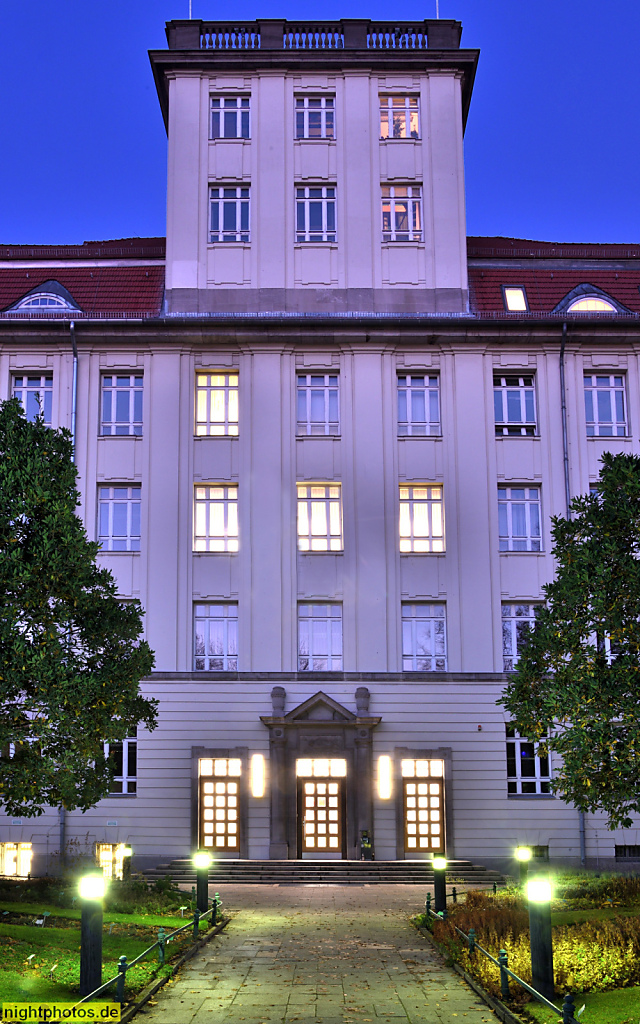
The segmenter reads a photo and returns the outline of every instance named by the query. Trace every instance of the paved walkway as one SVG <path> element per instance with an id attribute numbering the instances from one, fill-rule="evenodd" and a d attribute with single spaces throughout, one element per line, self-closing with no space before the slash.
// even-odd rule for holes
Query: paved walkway
<path id="1" fill-rule="evenodd" d="M 480 1024 L 497 1019 L 408 922 L 408 916 L 421 910 L 422 887 L 406 885 L 337 886 L 333 885 L 277 886 L 247 885 L 223 887 L 224 912 L 234 916 L 224 933 L 213 939 L 157 996 L 158 1004 L 145 1010 L 144 1019 L 149 1024 L 272 1024 L 276 1022 L 316 1024 Z"/>

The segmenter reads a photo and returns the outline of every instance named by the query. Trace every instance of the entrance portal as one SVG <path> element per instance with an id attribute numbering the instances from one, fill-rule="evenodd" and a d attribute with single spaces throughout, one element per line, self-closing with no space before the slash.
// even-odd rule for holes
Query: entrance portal
<path id="1" fill-rule="evenodd" d="M 345 858 L 345 829 L 344 825 L 345 811 L 344 788 L 346 772 L 346 760 L 341 758 L 323 759 L 305 759 L 296 761 L 297 787 L 297 819 L 298 857 Z"/>

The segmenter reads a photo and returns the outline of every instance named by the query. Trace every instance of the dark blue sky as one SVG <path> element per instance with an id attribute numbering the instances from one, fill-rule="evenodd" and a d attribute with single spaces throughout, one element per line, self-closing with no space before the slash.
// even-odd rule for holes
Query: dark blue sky
<path id="1" fill-rule="evenodd" d="M 640 4 L 635 0 L 599 0 L 440 0 L 440 16 L 463 21 L 463 46 L 480 48 L 481 56 L 466 134 L 466 178 L 468 234 L 505 235 L 560 241 L 640 242 L 640 137 L 638 116 L 640 76 Z M 85 240 L 165 234 L 166 139 L 146 50 L 165 47 L 164 21 L 188 16 L 188 0 L 4 0 L 0 46 L 0 243 L 73 243 Z M 261 1 L 240 0 L 226 9 L 208 0 L 193 0 L 193 17 L 241 20 L 258 16 L 302 19 L 352 17 L 389 18 L 389 6 L 377 0 Z M 403 0 L 392 5 L 394 20 L 435 17 L 435 0 Z"/>

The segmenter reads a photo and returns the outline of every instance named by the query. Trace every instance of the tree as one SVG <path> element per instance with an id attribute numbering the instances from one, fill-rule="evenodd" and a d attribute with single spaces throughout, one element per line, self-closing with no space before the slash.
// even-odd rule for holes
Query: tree
<path id="1" fill-rule="evenodd" d="M 41 418 L 27 422 L 17 399 L 0 404 L 0 803 L 9 815 L 37 816 L 49 805 L 87 810 L 109 792 L 113 769 L 104 753 L 104 741 L 115 742 L 131 735 L 138 723 L 155 728 L 157 702 L 140 696 L 139 680 L 153 668 L 153 655 L 147 643 L 138 639 L 142 629 L 140 604 L 124 604 L 116 597 L 116 585 L 109 571 L 94 563 L 100 545 L 88 541 L 82 523 L 74 511 L 79 503 L 70 432 L 47 428 Z"/>
<path id="2" fill-rule="evenodd" d="M 555 759 L 553 788 L 563 800 L 586 812 L 605 811 L 610 828 L 631 826 L 630 812 L 640 812 L 640 457 L 605 453 L 596 493 L 576 498 L 571 505 L 572 519 L 553 517 L 554 556 L 557 564 L 555 580 L 543 588 L 546 599 L 500 702 L 510 713 L 519 732 L 561 756 Z"/>

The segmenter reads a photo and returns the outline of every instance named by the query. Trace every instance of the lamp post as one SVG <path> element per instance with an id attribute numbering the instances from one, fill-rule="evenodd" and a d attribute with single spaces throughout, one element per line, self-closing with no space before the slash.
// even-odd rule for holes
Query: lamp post
<path id="1" fill-rule="evenodd" d="M 432 861 L 434 880 L 434 891 L 435 913 L 446 912 L 446 870 L 447 862 L 445 857 L 434 857 Z"/>
<path id="2" fill-rule="evenodd" d="M 80 878 L 79 893 L 81 900 L 81 939 L 80 962 L 80 995 L 84 997 L 102 985 L 102 937 L 103 915 L 102 901 L 105 891 L 105 880 L 103 875 L 94 873 Z"/>
<path id="3" fill-rule="evenodd" d="M 528 876 L 528 866 L 532 856 L 532 851 L 530 847 L 526 846 L 518 846 L 515 850 L 515 857 L 519 864 L 519 880 L 521 887 L 526 884 Z"/>
<path id="4" fill-rule="evenodd" d="M 131 845 L 125 845 L 123 852 L 123 859 L 122 868 L 123 880 L 128 880 L 131 876 L 131 860 L 133 851 Z"/>
<path id="5" fill-rule="evenodd" d="M 201 850 L 196 852 L 193 857 L 193 863 L 196 870 L 196 904 L 198 912 L 203 915 L 208 909 L 208 874 L 209 868 L 212 862 L 212 857 L 210 853 Z"/>
<path id="6" fill-rule="evenodd" d="M 551 930 L 551 903 L 552 893 L 551 884 L 548 878 L 542 876 L 528 880 L 526 889 L 529 908 L 530 944 L 532 975 L 532 984 L 543 996 L 552 1001 L 555 995 L 554 984 L 552 937 Z"/>

